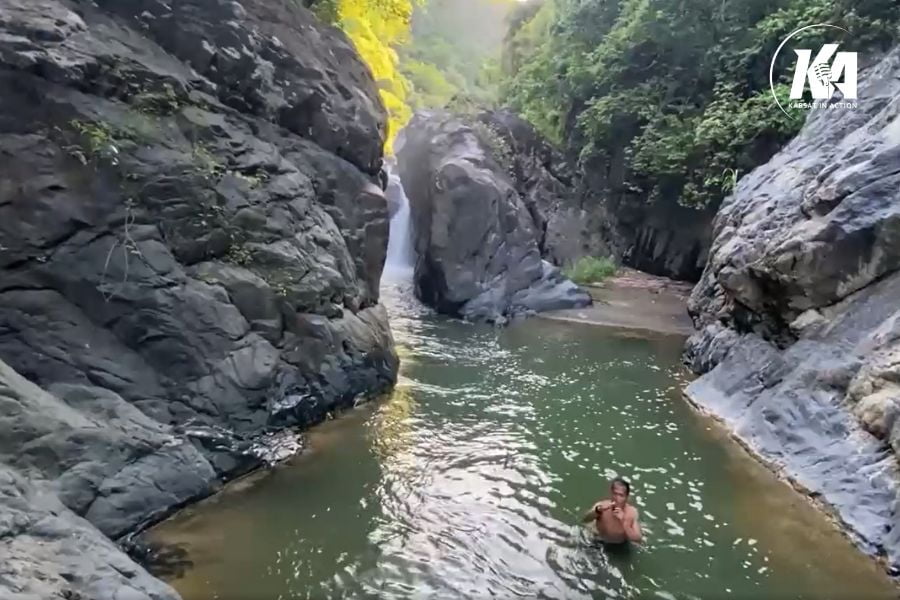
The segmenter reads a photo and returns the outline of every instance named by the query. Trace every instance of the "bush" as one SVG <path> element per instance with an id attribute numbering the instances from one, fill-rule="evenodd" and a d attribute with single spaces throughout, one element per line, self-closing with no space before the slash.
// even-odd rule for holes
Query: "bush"
<path id="1" fill-rule="evenodd" d="M 599 258 L 591 257 L 583 257 L 563 269 L 563 274 L 573 281 L 579 284 L 588 284 L 602 281 L 607 278 L 613 276 L 617 271 L 617 267 L 612 259 L 608 257 Z"/>

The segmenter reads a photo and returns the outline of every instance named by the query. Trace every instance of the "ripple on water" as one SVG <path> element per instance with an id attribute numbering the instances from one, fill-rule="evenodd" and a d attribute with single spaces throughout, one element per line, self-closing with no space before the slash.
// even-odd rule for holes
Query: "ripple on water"
<path id="1" fill-rule="evenodd" d="M 186 600 L 308 598 L 578 598 L 841 597 L 894 597 L 896 590 L 804 501 L 752 462 L 723 435 L 688 409 L 680 397 L 679 344 L 619 337 L 585 327 L 531 320 L 501 330 L 440 318 L 395 288 L 384 291 L 403 364 L 400 382 L 390 399 L 376 406 L 364 407 L 309 433 L 309 452 L 254 482 L 191 509 L 159 527 L 153 537 L 185 549 L 194 566 L 173 582 Z M 647 542 L 624 553 L 598 545 L 591 528 L 580 525 L 581 513 L 605 493 L 606 481 L 619 474 L 631 479 Z"/>

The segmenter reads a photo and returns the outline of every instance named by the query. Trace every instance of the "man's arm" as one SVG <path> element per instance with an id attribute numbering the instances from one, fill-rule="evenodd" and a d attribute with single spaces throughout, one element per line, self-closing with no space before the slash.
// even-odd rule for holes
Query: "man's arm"
<path id="1" fill-rule="evenodd" d="M 612 502 L 608 500 L 603 500 L 594 504 L 594 505 L 583 517 L 582 522 L 589 522 L 595 520 L 603 510 L 606 510 L 612 506 Z"/>
<path id="2" fill-rule="evenodd" d="M 623 524 L 627 539 L 630 541 L 638 543 L 642 541 L 642 531 L 638 519 L 638 513 L 637 509 L 633 509 L 631 512 L 630 518 L 627 518 Z"/>

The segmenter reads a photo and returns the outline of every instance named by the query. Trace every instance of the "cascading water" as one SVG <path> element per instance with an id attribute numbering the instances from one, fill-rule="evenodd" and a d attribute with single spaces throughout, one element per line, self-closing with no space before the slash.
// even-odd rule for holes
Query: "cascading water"
<path id="1" fill-rule="evenodd" d="M 415 256 L 412 244 L 411 217 L 409 201 L 406 195 L 399 176 L 391 167 L 388 171 L 388 182 L 386 193 L 390 205 L 395 207 L 390 222 L 390 229 L 386 260 L 382 279 L 395 281 L 412 279 Z"/>

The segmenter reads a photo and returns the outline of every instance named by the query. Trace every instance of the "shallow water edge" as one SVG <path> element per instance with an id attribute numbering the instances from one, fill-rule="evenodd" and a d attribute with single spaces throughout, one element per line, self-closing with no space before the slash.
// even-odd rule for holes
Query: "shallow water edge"
<path id="1" fill-rule="evenodd" d="M 896 587 L 898 596 L 900 598 L 900 573 L 894 571 L 885 555 L 866 551 L 863 543 L 850 526 L 841 517 L 840 512 L 823 500 L 819 494 L 811 490 L 775 461 L 761 452 L 732 428 L 722 416 L 695 400 L 685 390 L 682 394 L 687 404 L 704 418 L 709 419 L 719 433 L 725 436 L 745 453 L 751 459 L 767 469 L 796 494 L 806 499 L 811 507 L 828 521 L 834 529 L 838 532 L 862 554 L 872 560 L 875 565 L 887 575 Z"/>

